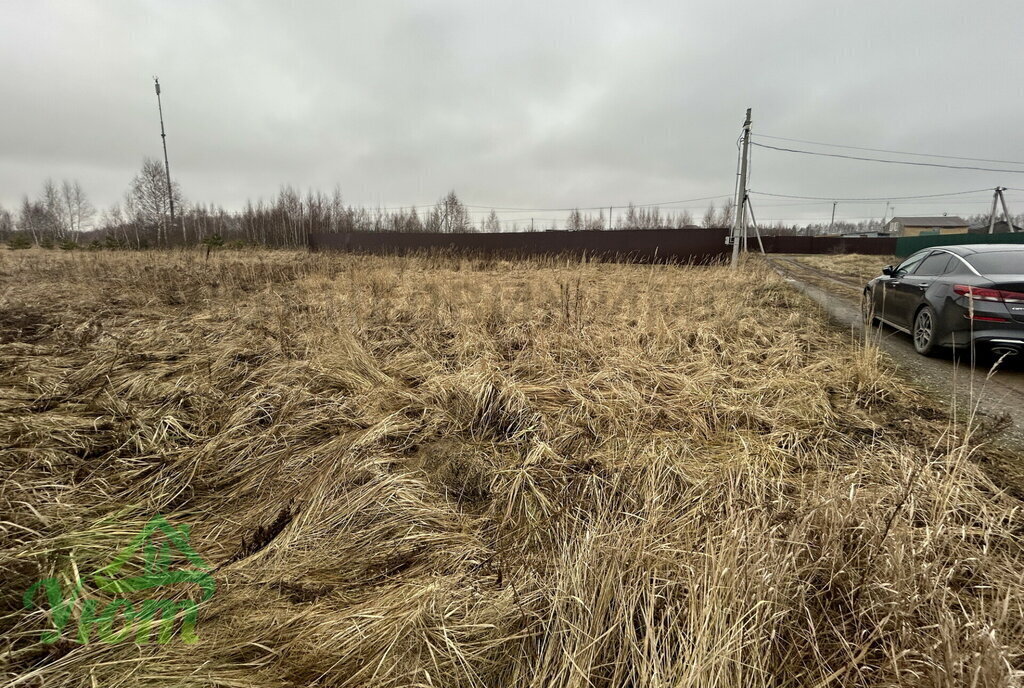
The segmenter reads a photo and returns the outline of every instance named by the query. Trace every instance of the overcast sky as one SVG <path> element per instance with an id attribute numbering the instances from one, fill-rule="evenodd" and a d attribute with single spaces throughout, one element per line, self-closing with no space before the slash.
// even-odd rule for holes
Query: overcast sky
<path id="1" fill-rule="evenodd" d="M 145 156 L 162 156 L 152 75 L 160 76 L 171 170 L 188 200 L 237 208 L 248 198 L 271 197 L 282 184 L 329 191 L 339 184 L 346 203 L 387 206 L 430 205 L 451 188 L 468 204 L 501 207 L 558 207 L 661 202 L 732 194 L 736 168 L 736 144 L 745 108 L 753 107 L 754 134 L 923 153 L 1023 161 L 1024 4 L 1017 0 L 968 3 L 958 0 L 684 2 L 522 1 L 194 2 L 2 0 L 0 12 L 0 204 L 13 210 L 23 194 L 37 195 L 45 177 L 79 179 L 97 208 L 117 202 Z M 754 148 L 750 188 L 760 192 L 825 197 L 894 197 L 1006 186 L 1024 188 L 1024 174 L 900 166 L 801 155 Z M 757 220 L 827 220 L 832 205 L 754 195 Z M 898 215 L 986 212 L 991 192 L 929 201 L 893 201 Z M 1024 166 L 866 153 L 760 138 L 761 143 L 836 153 L 1020 169 Z M 839 203 L 838 218 L 880 217 L 886 203 Z M 1011 192 L 1011 212 L 1024 212 L 1024 192 Z M 558 216 L 558 212 L 501 213 L 502 218 Z M 698 217 L 708 201 L 686 203 Z"/>

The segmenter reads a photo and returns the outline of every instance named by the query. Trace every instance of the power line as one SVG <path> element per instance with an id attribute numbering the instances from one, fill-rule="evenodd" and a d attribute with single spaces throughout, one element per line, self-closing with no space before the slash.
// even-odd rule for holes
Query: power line
<path id="1" fill-rule="evenodd" d="M 907 203 L 906 206 L 918 206 L 936 204 L 940 203 L 954 207 L 973 206 L 986 206 L 990 205 L 990 200 L 976 200 L 958 201 L 954 203 L 949 202 L 944 199 L 930 199 Z M 798 207 L 826 206 L 842 201 L 802 201 L 801 202 L 759 203 L 759 208 Z M 859 205 L 857 204 L 868 205 L 876 203 L 880 203 L 880 201 L 849 201 L 845 204 Z"/>
<path id="2" fill-rule="evenodd" d="M 935 194 L 904 196 L 862 197 L 821 197 L 763 192 L 751 190 L 750 193 L 759 195 L 766 196 L 807 200 L 816 200 L 832 202 L 879 201 L 910 200 L 932 198 L 938 198 L 972 194 L 986 192 L 991 192 L 992 188 L 984 188 L 982 189 Z"/>
<path id="3" fill-rule="evenodd" d="M 471 213 L 487 213 L 491 210 L 505 212 L 570 212 L 574 210 L 584 210 L 625 209 L 631 206 L 635 208 L 642 208 L 677 205 L 726 198 L 730 198 L 732 194 L 721 194 L 712 196 L 671 201 L 639 204 L 635 203 L 629 203 L 621 205 L 608 205 L 585 207 L 578 206 L 558 208 L 507 207 L 476 204 L 460 204 Z M 369 210 L 394 211 L 415 209 L 430 211 L 437 203 L 426 203 L 401 206 L 378 207 L 358 206 Z"/>
<path id="4" fill-rule="evenodd" d="M 822 226 L 828 224 L 827 219 L 823 221 L 812 220 L 805 217 L 798 218 L 762 218 L 762 227 L 765 222 L 776 222 L 780 221 L 787 222 L 801 222 L 809 224 Z M 834 219 L 838 221 L 845 220 L 875 220 L 879 217 L 875 215 L 873 216 L 838 216 Z"/>
<path id="5" fill-rule="evenodd" d="M 632 206 L 636 208 L 675 205 L 708 200 L 714 200 L 731 197 L 727 193 L 719 195 L 673 201 L 641 204 L 609 205 L 586 207 L 542 208 L 532 208 L 504 207 L 484 205 L 473 205 L 465 204 L 464 207 L 470 208 L 508 212 L 554 212 L 578 210 L 602 210 L 607 208 L 622 209 Z"/>
<path id="6" fill-rule="evenodd" d="M 885 149 L 854 146 L 829 143 L 761 134 L 756 134 L 756 138 L 762 138 L 809 144 L 837 148 L 915 156 L 920 157 L 941 158 L 959 160 L 998 163 L 1005 164 L 1024 165 L 1024 162 L 994 159 L 922 153 Z"/>
<path id="7" fill-rule="evenodd" d="M 958 169 L 1019 174 L 1024 174 L 1024 170 L 1000 169 L 969 166 L 945 165 L 947 164 L 883 159 L 803 150 L 780 147 L 752 142 L 753 146 L 780 151 L 817 156 L 894 164 L 952 169 Z"/>

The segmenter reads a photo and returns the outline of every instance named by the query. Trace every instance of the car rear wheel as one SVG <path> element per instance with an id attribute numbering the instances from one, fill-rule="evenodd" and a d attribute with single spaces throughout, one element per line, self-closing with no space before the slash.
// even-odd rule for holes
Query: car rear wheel
<path id="1" fill-rule="evenodd" d="M 927 356 L 931 355 L 936 351 L 937 331 L 937 318 L 934 310 L 926 304 L 916 314 L 913 325 L 912 336 L 915 350 L 920 354 Z"/>

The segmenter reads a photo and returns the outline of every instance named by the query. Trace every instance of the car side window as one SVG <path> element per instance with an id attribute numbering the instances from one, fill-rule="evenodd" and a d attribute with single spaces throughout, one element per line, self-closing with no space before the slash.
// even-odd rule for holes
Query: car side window
<path id="1" fill-rule="evenodd" d="M 944 273 L 945 274 L 955 275 L 960 274 L 969 274 L 969 269 L 967 268 L 962 260 L 956 257 L 951 257 L 950 261 Z"/>
<path id="2" fill-rule="evenodd" d="M 914 276 L 935 276 L 943 274 L 946 270 L 951 258 L 951 254 L 944 252 L 936 252 L 931 254 L 917 265 L 916 269 L 912 271 Z"/>
<path id="3" fill-rule="evenodd" d="M 926 252 L 921 254 L 912 256 L 898 266 L 895 272 L 899 275 L 904 275 L 913 271 L 926 256 Z"/>

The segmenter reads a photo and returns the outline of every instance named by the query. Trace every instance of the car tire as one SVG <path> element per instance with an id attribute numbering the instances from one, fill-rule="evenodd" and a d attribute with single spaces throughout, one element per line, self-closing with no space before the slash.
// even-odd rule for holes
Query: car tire
<path id="1" fill-rule="evenodd" d="M 934 309 L 928 305 L 924 305 L 915 314 L 911 334 L 915 351 L 920 354 L 926 356 L 934 355 L 938 347 L 936 343 L 938 339 L 937 327 L 938 319 Z"/>
<path id="2" fill-rule="evenodd" d="M 880 320 L 874 316 L 873 293 L 866 288 L 862 295 L 861 305 L 862 321 L 866 327 L 874 327 L 880 325 Z"/>

